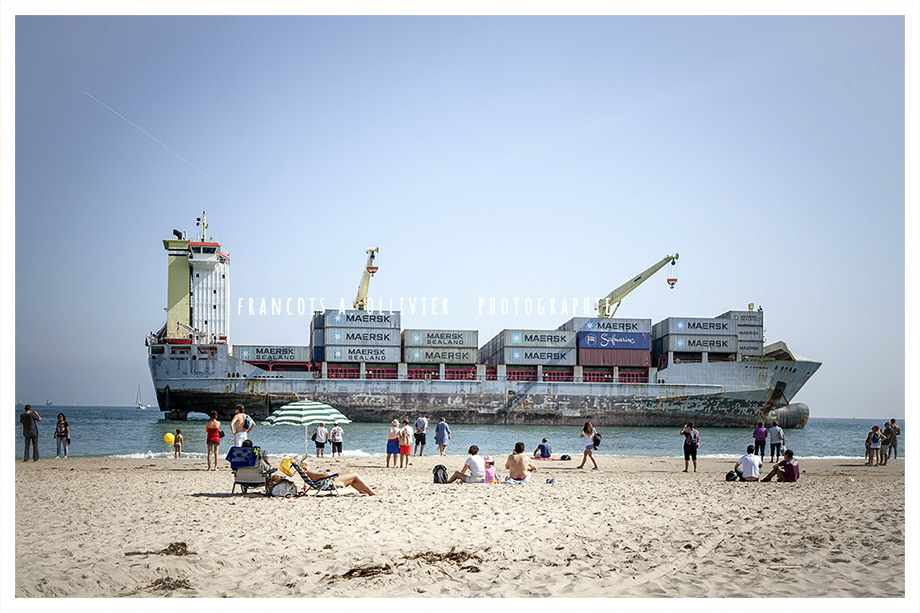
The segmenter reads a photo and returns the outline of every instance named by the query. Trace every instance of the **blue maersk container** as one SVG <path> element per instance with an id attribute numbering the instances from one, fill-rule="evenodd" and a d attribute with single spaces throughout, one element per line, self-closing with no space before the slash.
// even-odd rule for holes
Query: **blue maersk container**
<path id="1" fill-rule="evenodd" d="M 578 332 L 577 336 L 578 348 L 604 349 L 639 349 L 649 351 L 651 344 L 651 339 L 649 333 L 624 332 L 593 331 L 591 332 Z"/>

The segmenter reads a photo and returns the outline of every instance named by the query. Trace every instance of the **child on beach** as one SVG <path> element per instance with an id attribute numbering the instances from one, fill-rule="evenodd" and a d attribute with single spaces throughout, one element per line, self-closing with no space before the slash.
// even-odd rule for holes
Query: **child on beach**
<path id="1" fill-rule="evenodd" d="M 494 483 L 497 481 L 493 458 L 490 456 L 485 456 L 483 460 L 485 464 L 485 483 L 489 484 Z"/>
<path id="2" fill-rule="evenodd" d="M 183 441 L 183 437 L 181 433 L 181 429 L 177 429 L 174 440 L 174 459 L 178 459 L 181 458 L 181 453 Z"/>

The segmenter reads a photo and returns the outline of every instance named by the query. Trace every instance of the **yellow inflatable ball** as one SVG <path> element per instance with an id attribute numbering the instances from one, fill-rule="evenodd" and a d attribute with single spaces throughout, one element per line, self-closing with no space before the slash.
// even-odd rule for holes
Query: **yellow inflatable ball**
<path id="1" fill-rule="evenodd" d="M 164 441 L 168 444 L 172 444 L 175 442 L 175 438 L 173 434 L 171 433 L 166 433 L 164 436 Z"/>

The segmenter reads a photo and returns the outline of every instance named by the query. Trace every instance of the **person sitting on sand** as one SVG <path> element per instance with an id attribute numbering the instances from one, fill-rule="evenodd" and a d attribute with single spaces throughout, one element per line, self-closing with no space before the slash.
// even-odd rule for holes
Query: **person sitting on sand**
<path id="1" fill-rule="evenodd" d="M 799 478 L 799 466 L 798 461 L 794 459 L 794 454 L 791 449 L 787 449 L 784 453 L 785 459 L 774 465 L 772 471 L 761 481 L 770 481 L 775 475 L 780 482 L 796 482 Z"/>
<path id="2" fill-rule="evenodd" d="M 455 471 L 448 480 L 447 483 L 451 483 L 457 481 L 461 483 L 485 483 L 485 463 L 483 458 L 479 455 L 479 448 L 475 445 L 470 445 L 468 452 L 470 456 L 465 462 L 463 468 L 459 471 Z M 465 474 L 469 471 L 469 475 Z"/>
<path id="3" fill-rule="evenodd" d="M 543 438 L 541 443 L 537 447 L 534 451 L 533 456 L 539 459 L 547 459 L 551 457 L 551 447 L 548 442 L 546 438 Z"/>
<path id="4" fill-rule="evenodd" d="M 525 446 L 523 442 L 517 442 L 514 447 L 513 454 L 509 456 L 506 462 L 506 469 L 508 469 L 509 473 L 506 483 L 529 483 L 530 473 L 538 471 L 536 467 L 531 460 L 531 458 L 524 456 Z"/>
<path id="5" fill-rule="evenodd" d="M 762 464 L 755 454 L 755 446 L 750 444 L 747 448 L 747 454 L 741 457 L 735 465 L 734 470 L 741 481 L 759 481 L 760 475 L 760 469 Z"/>
<path id="6" fill-rule="evenodd" d="M 497 482 L 496 475 L 496 470 L 494 466 L 494 459 L 490 456 L 484 456 L 483 459 L 485 466 L 485 483 L 490 484 Z"/>
<path id="7" fill-rule="evenodd" d="M 371 496 L 377 495 L 363 480 L 357 473 L 349 471 L 341 472 L 332 480 L 337 488 L 352 487 L 361 493 Z M 329 473 L 318 473 L 309 470 L 306 456 L 300 463 L 300 466 L 309 477 L 314 480 L 322 479 L 328 477 Z"/>

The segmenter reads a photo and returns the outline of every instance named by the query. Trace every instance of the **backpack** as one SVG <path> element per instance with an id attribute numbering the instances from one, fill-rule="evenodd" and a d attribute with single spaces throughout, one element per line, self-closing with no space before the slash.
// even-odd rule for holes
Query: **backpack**
<path id="1" fill-rule="evenodd" d="M 560 458 L 559 457 L 560 461 L 567 461 L 571 460 L 571 457 L 569 455 L 563 454 Z"/>
<path id="2" fill-rule="evenodd" d="M 434 484 L 446 484 L 448 480 L 447 470 L 445 466 L 438 464 L 433 469 Z"/>
<path id="3" fill-rule="evenodd" d="M 688 446 L 693 447 L 698 447 L 699 439 L 698 432 L 694 428 L 691 433 L 687 440 L 688 442 Z"/>
<path id="4" fill-rule="evenodd" d="M 593 446 L 596 450 L 598 448 L 601 442 L 602 438 L 601 434 L 596 430 L 594 430 L 592 441 L 593 442 Z"/>
<path id="5" fill-rule="evenodd" d="M 732 470 L 733 471 L 728 471 L 725 476 L 725 480 L 728 481 L 735 481 L 739 478 L 736 472 Z"/>

